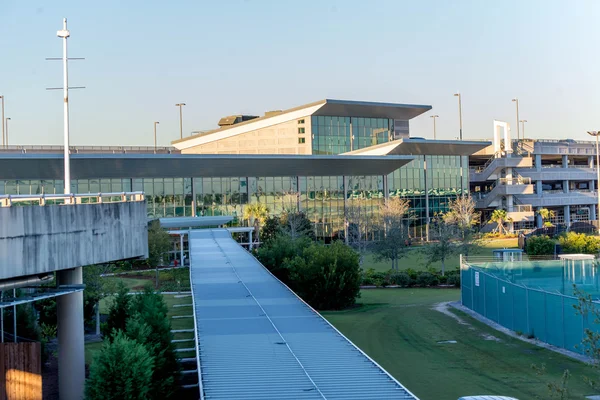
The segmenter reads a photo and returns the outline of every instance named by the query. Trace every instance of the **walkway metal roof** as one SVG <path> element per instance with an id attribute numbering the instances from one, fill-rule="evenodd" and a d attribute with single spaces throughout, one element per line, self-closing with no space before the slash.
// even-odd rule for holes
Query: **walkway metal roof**
<path id="1" fill-rule="evenodd" d="M 202 399 L 345 399 L 417 399 L 412 394 L 271 274 L 249 253 L 236 243 L 225 229 L 190 231 L 191 280 L 197 338 L 200 391 Z"/>
<path id="2" fill-rule="evenodd" d="M 336 155 L 328 156 L 296 155 L 232 155 L 166 154 L 72 154 L 71 159 L 71 179 L 123 178 L 220 177 L 232 177 L 249 176 L 253 177 L 300 176 L 341 176 L 384 175 L 392 172 L 410 162 L 414 158 L 410 156 L 389 157 Z M 63 179 L 63 156 L 59 154 L 0 154 L 0 179 Z"/>
<path id="3" fill-rule="evenodd" d="M 159 218 L 160 226 L 164 228 L 180 228 L 184 229 L 198 227 L 215 227 L 227 224 L 233 220 L 234 216 L 204 216 L 200 217 L 171 217 Z"/>
<path id="4" fill-rule="evenodd" d="M 371 146 L 342 154 L 347 155 L 378 156 L 405 155 L 457 155 L 468 156 L 477 152 L 491 144 L 491 142 L 485 141 L 436 140 L 429 140 L 417 138 L 411 138 L 407 139 L 402 139 Z"/>

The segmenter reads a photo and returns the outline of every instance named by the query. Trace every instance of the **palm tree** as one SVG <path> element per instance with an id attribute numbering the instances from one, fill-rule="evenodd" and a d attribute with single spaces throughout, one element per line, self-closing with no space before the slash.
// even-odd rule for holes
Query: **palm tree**
<path id="1" fill-rule="evenodd" d="M 265 204 L 258 203 L 247 204 L 243 211 L 243 219 L 248 221 L 249 226 L 254 226 L 255 234 L 255 240 L 258 241 L 259 240 L 260 228 L 265 222 L 268 217 L 269 209 Z"/>
<path id="2" fill-rule="evenodd" d="M 554 210 L 550 210 L 546 208 L 540 208 L 537 213 L 541 216 L 543 223 L 544 221 L 544 226 L 552 226 L 552 224 L 549 220 L 553 218 L 557 215 L 556 214 Z"/>
<path id="3" fill-rule="evenodd" d="M 497 223 L 497 226 L 496 231 L 502 234 L 506 232 L 506 229 L 504 225 L 507 220 L 507 214 L 506 210 L 500 209 L 495 209 L 490 217 L 490 221 L 493 222 Z"/>

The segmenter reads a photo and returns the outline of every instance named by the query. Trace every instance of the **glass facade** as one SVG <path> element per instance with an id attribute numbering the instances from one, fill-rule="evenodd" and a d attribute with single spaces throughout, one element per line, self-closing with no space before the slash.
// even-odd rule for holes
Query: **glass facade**
<path id="1" fill-rule="evenodd" d="M 235 224 L 241 223 L 244 208 L 246 204 L 259 202 L 267 205 L 271 215 L 280 215 L 284 208 L 290 208 L 290 199 L 313 221 L 316 236 L 327 241 L 340 237 L 344 232 L 346 210 L 353 204 L 358 204 L 367 213 L 371 228 L 370 238 L 376 240 L 379 234 L 376 223 L 379 207 L 383 204 L 385 196 L 400 197 L 409 200 L 411 208 L 411 233 L 414 239 L 426 237 L 427 214 L 431 219 L 437 213 L 446 211 L 449 201 L 461 193 L 461 188 L 468 189 L 468 157 L 464 156 L 462 160 L 463 170 L 461 175 L 461 156 L 416 155 L 414 161 L 386 176 L 341 176 L 257 177 L 191 177 L 169 178 L 101 179 L 73 180 L 71 193 L 102 193 L 132 191 L 143 191 L 146 195 L 149 217 L 198 216 L 233 215 Z M 338 154 L 371 146 L 393 140 L 395 132 L 408 133 L 408 121 L 377 118 L 314 116 L 310 118 L 313 137 L 313 155 Z M 0 180 L 0 194 L 61 194 L 63 190 L 62 180 Z"/>
<path id="2" fill-rule="evenodd" d="M 312 142 L 312 154 L 317 155 L 331 155 L 343 153 L 386 142 L 393 140 L 394 130 L 394 120 L 381 118 L 344 117 L 326 116 L 311 116 Z"/>

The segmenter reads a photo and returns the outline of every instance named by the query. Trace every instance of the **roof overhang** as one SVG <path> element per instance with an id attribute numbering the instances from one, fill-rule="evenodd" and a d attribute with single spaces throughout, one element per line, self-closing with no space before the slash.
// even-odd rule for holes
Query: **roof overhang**
<path id="1" fill-rule="evenodd" d="M 233 220 L 233 216 L 205 216 L 203 217 L 173 217 L 159 218 L 160 226 L 164 228 L 183 228 L 208 227 L 216 227 L 227 224 Z"/>
<path id="2" fill-rule="evenodd" d="M 383 175 L 390 173 L 411 161 L 413 156 L 400 156 L 390 157 L 342 155 L 328 156 L 290 155 L 241 155 L 151 154 L 77 154 L 71 156 L 71 179 L 124 178 L 229 177 L 252 176 L 256 177 L 295 176 L 344 176 Z M 63 157 L 58 154 L 0 154 L 0 179 L 63 179 L 64 173 Z"/>
<path id="3" fill-rule="evenodd" d="M 404 120 L 408 120 L 416 117 L 432 109 L 431 105 L 418 105 L 391 103 L 371 102 L 351 101 L 327 99 L 322 107 L 316 110 L 312 115 L 352 117 L 379 118 L 384 118 Z"/>
<path id="4" fill-rule="evenodd" d="M 390 142 L 372 146 L 343 154 L 346 155 L 376 156 L 401 155 L 441 155 L 468 156 L 477 152 L 491 144 L 491 142 L 483 141 L 468 141 L 446 140 L 405 139 L 401 139 Z"/>

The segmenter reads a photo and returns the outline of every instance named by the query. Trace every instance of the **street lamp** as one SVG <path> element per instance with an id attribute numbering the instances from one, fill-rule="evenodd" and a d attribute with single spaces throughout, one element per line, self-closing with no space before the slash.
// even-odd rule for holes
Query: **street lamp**
<path id="1" fill-rule="evenodd" d="M 598 137 L 600 133 L 599 131 L 588 131 L 587 133 L 592 136 L 596 137 L 596 165 L 597 179 L 595 188 L 597 193 L 598 201 L 598 210 L 596 214 L 596 219 L 598 226 L 598 234 L 600 234 L 600 225 L 599 221 L 600 205 L 600 191 L 598 187 L 600 183 L 600 164 L 599 166 L 600 159 L 599 146 Z"/>
<path id="2" fill-rule="evenodd" d="M 518 98 L 513 98 L 512 101 L 516 103 L 516 110 L 517 128 L 517 140 L 520 139 L 519 119 L 519 102 Z"/>
<path id="3" fill-rule="evenodd" d="M 462 130 L 463 132 L 462 115 L 462 105 L 461 96 L 460 92 L 458 92 L 453 95 L 456 97 L 458 97 L 459 115 L 459 138 L 462 142 L 463 137 Z"/>
<path id="4" fill-rule="evenodd" d="M 179 103 L 174 106 L 180 107 L 179 108 L 180 126 L 180 136 L 181 140 L 183 138 L 182 131 L 182 106 L 184 106 L 187 104 L 183 103 Z"/>
<path id="5" fill-rule="evenodd" d="M 438 116 L 440 115 L 433 115 L 429 117 L 433 119 L 433 137 L 435 141 L 436 139 L 436 118 L 440 117 Z"/>
<path id="6" fill-rule="evenodd" d="M 12 119 L 7 117 L 5 120 L 5 127 L 6 137 L 5 135 L 6 143 L 6 147 L 8 147 L 8 136 L 9 138 L 8 132 L 9 134 L 8 127 L 8 121 L 9 121 Z"/>
<path id="7" fill-rule="evenodd" d="M 525 139 L 525 123 L 529 122 L 526 120 L 521 120 L 519 121 L 522 125 L 522 138 Z"/>
<path id="8" fill-rule="evenodd" d="M 157 150 L 157 125 L 160 123 L 157 121 L 155 122 L 154 123 L 154 151 L 156 154 Z"/>

